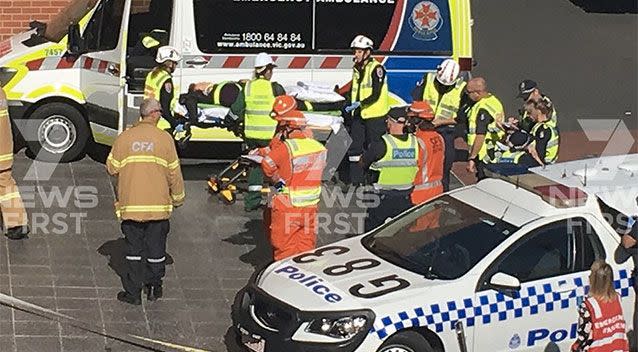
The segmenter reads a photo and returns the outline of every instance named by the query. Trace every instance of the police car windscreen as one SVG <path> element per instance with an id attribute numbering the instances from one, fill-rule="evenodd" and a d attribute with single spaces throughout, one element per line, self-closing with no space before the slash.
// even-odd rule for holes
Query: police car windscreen
<path id="1" fill-rule="evenodd" d="M 455 279 L 461 277 L 510 235 L 517 231 L 517 227 L 492 216 L 449 196 L 443 196 L 407 214 L 363 239 L 364 246 L 377 255 L 396 265 L 431 279 Z"/>

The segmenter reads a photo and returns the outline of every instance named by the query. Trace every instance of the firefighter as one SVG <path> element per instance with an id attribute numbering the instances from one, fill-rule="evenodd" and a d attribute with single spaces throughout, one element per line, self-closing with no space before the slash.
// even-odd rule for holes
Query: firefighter
<path id="1" fill-rule="evenodd" d="M 243 90 L 231 107 L 225 119 L 229 126 L 238 126 L 243 122 L 243 136 L 247 149 L 252 150 L 258 148 L 266 147 L 274 136 L 277 124 L 270 116 L 275 97 L 285 95 L 285 90 L 279 83 L 271 81 L 274 67 L 277 67 L 271 57 L 265 53 L 260 53 L 255 57 L 254 70 L 254 78 L 246 84 Z M 260 209 L 262 201 L 263 175 L 262 169 L 257 167 L 251 169 L 248 176 L 248 191 L 244 199 L 244 207 L 247 212 Z"/>
<path id="2" fill-rule="evenodd" d="M 417 138 L 414 134 L 406 132 L 407 112 L 405 108 L 394 108 L 389 111 L 387 122 L 387 133 L 378 141 L 372 143 L 362 157 L 361 163 L 365 169 L 369 168 L 378 174 L 373 184 L 375 191 L 380 198 L 380 204 L 376 207 L 369 207 L 364 230 L 367 232 L 384 223 L 387 218 L 394 217 L 412 206 L 411 197 L 414 182 L 418 169 L 419 147 Z"/>
<path id="3" fill-rule="evenodd" d="M 122 222 L 121 227 L 126 243 L 126 257 L 128 268 L 127 273 L 121 277 L 124 290 L 117 295 L 117 300 L 136 305 L 141 304 L 141 289 L 146 286 L 148 300 L 153 301 L 163 296 L 162 279 L 165 275 L 166 243 L 170 225 L 169 218 L 174 208 L 182 205 L 185 199 L 184 184 L 179 161 L 173 140 L 170 135 L 156 126 L 162 116 L 160 103 L 154 99 L 145 99 L 140 106 L 141 121 L 133 127 L 125 131 L 117 138 L 107 159 L 107 171 L 118 179 L 117 191 L 116 214 Z"/>
<path id="4" fill-rule="evenodd" d="M 327 154 L 326 148 L 313 138 L 312 131 L 307 127 L 303 113 L 297 110 L 294 98 L 289 96 L 282 96 L 275 99 L 272 115 L 279 125 L 281 131 L 273 140 L 266 155 L 263 160 L 261 166 L 265 174 L 275 186 L 276 192 L 271 200 L 270 209 L 266 222 L 269 226 L 270 243 L 274 249 L 274 260 L 280 260 L 315 248 L 316 242 L 318 204 L 320 200 L 322 175 L 326 164 Z"/>
<path id="5" fill-rule="evenodd" d="M 504 131 L 500 129 L 499 123 L 503 122 L 504 116 L 503 105 L 497 97 L 489 93 L 486 81 L 481 77 L 477 77 L 470 80 L 466 87 L 466 92 L 471 100 L 475 102 L 468 112 L 468 121 L 467 142 L 469 149 L 468 163 L 467 168 L 468 172 L 475 173 L 479 180 L 485 178 L 484 167 L 485 163 L 492 163 L 492 158 L 489 153 L 494 153 L 496 149 L 496 143 L 505 135 Z"/>
<path id="6" fill-rule="evenodd" d="M 157 52 L 156 61 L 159 65 L 154 68 L 146 77 L 144 95 L 144 99 L 153 98 L 159 101 L 161 105 L 161 112 L 162 116 L 170 125 L 172 131 L 179 132 L 184 132 L 183 118 L 174 116 L 174 111 L 178 98 L 178 92 L 172 80 L 172 76 L 177 66 L 177 64 L 182 58 L 179 52 L 174 48 L 170 46 L 164 46 L 159 48 Z"/>
<path id="7" fill-rule="evenodd" d="M 389 110 L 389 94 L 385 67 L 371 56 L 373 48 L 373 41 L 362 35 L 357 35 L 351 43 L 351 48 L 354 52 L 354 63 L 352 80 L 341 93 L 346 96 L 350 103 L 343 109 L 351 118 L 348 122 L 350 126 L 350 133 L 352 141 L 348 151 L 348 157 L 349 165 L 348 170 L 349 176 L 348 183 L 355 185 L 361 185 L 365 182 L 364 173 L 360 162 L 362 155 L 370 144 L 380 141 L 381 137 L 385 132 L 385 117 Z"/>
<path id="8" fill-rule="evenodd" d="M 529 102 L 536 102 L 542 99 L 548 101 L 552 105 L 553 109 L 548 124 L 555 128 L 557 127 L 557 113 L 555 108 L 549 97 L 541 93 L 539 86 L 535 81 L 527 79 L 521 82 L 518 87 L 520 93 L 516 96 L 524 100 L 523 108 L 519 110 L 518 128 L 530 132 L 535 123 L 529 113 L 525 106 Z"/>
<path id="9" fill-rule="evenodd" d="M 409 108 L 408 116 L 415 119 L 417 129 L 415 133 L 418 140 L 419 146 L 418 171 L 414 181 L 414 189 L 411 195 L 412 204 L 417 205 L 427 201 L 443 193 L 444 191 L 442 181 L 444 177 L 444 163 L 446 144 L 443 136 L 437 132 L 434 122 L 436 118 L 431 106 L 425 101 L 414 101 Z"/>
<path id="10" fill-rule="evenodd" d="M 448 191 L 451 169 L 456 157 L 454 142 L 456 136 L 455 131 L 462 95 L 466 82 L 459 78 L 460 68 L 459 64 L 453 59 L 445 59 L 437 69 L 436 73 L 430 72 L 423 76 L 422 81 L 418 83 L 412 94 L 414 101 L 427 101 L 434 112 L 434 119 L 432 123 L 445 140 L 445 158 L 443 176 L 442 182 L 444 191 Z"/>
<path id="11" fill-rule="evenodd" d="M 2 221 L 6 236 L 10 239 L 17 240 L 26 238 L 29 233 L 28 220 L 21 196 L 15 181 L 12 176 L 13 156 L 13 136 L 8 111 L 8 102 L 4 90 L 0 87 L 0 212 L 2 216 Z"/>

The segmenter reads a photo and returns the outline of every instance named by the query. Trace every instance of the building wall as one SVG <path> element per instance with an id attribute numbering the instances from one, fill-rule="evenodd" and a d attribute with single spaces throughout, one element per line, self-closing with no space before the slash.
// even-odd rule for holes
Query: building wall
<path id="1" fill-rule="evenodd" d="M 25 0 L 0 0 L 0 42 L 14 34 L 22 32 L 29 28 L 29 22 L 36 20 L 45 22 L 58 13 L 60 9 L 67 5 L 72 0 L 33 0 L 29 1 Z M 150 0 L 133 0 L 133 13 L 147 11 Z"/>
<path id="2" fill-rule="evenodd" d="M 37 0 L 25 1 L 27 0 L 0 0 L 0 40 L 4 40 L 14 34 L 22 32 L 28 29 L 29 22 L 36 20 L 44 22 L 50 19 L 50 17 L 58 13 L 60 9 L 68 4 L 71 0 L 53 0 L 49 1 Z"/>

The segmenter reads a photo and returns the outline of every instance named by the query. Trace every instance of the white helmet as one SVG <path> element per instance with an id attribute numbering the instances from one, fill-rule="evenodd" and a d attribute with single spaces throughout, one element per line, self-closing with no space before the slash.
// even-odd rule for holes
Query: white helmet
<path id="1" fill-rule="evenodd" d="M 268 65 L 276 67 L 276 66 L 271 56 L 264 52 L 261 52 L 256 56 L 254 64 L 254 68 L 260 68 L 268 66 Z"/>
<path id="2" fill-rule="evenodd" d="M 354 49 L 368 49 L 372 50 L 373 48 L 373 41 L 369 38 L 363 35 L 357 35 L 353 40 L 351 44 L 351 48 Z"/>
<path id="3" fill-rule="evenodd" d="M 170 61 L 179 62 L 182 58 L 179 52 L 174 47 L 170 46 L 163 46 L 158 49 L 156 57 L 156 62 L 159 63 L 163 63 L 167 61 Z"/>
<path id="4" fill-rule="evenodd" d="M 447 59 L 441 63 L 438 67 L 436 75 L 436 79 L 443 85 L 450 86 L 455 84 L 458 78 L 460 70 L 460 66 L 455 60 L 451 59 Z"/>

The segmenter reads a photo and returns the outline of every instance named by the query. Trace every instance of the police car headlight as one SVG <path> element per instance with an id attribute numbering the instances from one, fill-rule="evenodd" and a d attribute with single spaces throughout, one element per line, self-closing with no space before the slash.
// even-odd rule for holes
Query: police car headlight
<path id="1" fill-rule="evenodd" d="M 5 87 L 17 73 L 18 72 L 16 69 L 7 67 L 0 67 L 0 86 Z"/>
<path id="2" fill-rule="evenodd" d="M 346 340 L 352 338 L 360 332 L 366 329 L 368 320 L 367 316 L 350 316 L 337 319 L 333 319 L 323 318 L 312 321 L 306 328 L 306 332 L 311 333 L 328 336 L 333 338 Z"/>

